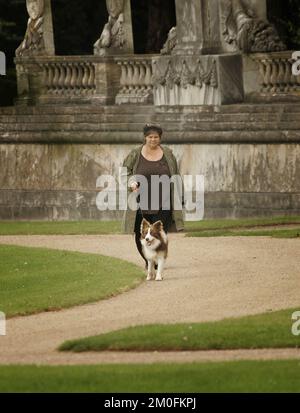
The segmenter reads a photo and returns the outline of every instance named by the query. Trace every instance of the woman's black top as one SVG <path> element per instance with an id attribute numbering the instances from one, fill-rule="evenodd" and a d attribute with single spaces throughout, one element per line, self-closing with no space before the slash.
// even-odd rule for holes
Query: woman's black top
<path id="1" fill-rule="evenodd" d="M 159 177 L 165 175 L 170 178 L 170 172 L 167 161 L 164 155 L 160 160 L 156 161 L 150 161 L 145 158 L 141 153 L 136 172 L 136 175 L 141 175 L 145 177 L 147 181 L 148 185 L 148 204 L 146 201 L 146 197 L 143 203 L 144 195 L 146 189 L 142 183 L 140 184 L 139 189 L 139 193 L 140 197 L 137 199 L 140 203 L 140 208 L 143 214 L 154 214 L 163 209 L 171 209 L 170 198 L 170 184 L 168 180 L 165 184 L 154 185 L 154 198 L 153 202 L 157 203 L 158 209 L 154 208 L 153 210 L 151 207 L 151 176 L 155 175 Z M 157 195 L 159 197 L 157 201 Z"/>

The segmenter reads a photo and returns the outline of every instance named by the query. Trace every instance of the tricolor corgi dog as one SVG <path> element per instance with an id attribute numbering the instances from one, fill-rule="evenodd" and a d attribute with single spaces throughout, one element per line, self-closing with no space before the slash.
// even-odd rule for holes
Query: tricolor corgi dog
<path id="1" fill-rule="evenodd" d="M 167 235 L 164 230 L 162 221 L 158 221 L 151 225 L 144 217 L 141 224 L 141 242 L 144 255 L 148 262 L 148 268 L 147 281 L 154 279 L 157 281 L 163 281 L 163 275 L 162 275 L 166 258 L 168 253 L 168 240 Z M 157 264 L 157 272 L 155 275 L 155 267 Z"/>

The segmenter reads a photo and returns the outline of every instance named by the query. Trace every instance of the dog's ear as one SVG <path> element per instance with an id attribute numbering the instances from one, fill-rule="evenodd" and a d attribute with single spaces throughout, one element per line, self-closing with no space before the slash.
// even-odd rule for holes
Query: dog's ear
<path id="1" fill-rule="evenodd" d="M 157 221 L 153 224 L 153 226 L 157 231 L 159 231 L 163 230 L 163 224 L 161 220 Z"/>
<path id="2" fill-rule="evenodd" d="M 141 227 L 140 230 L 141 234 L 145 232 L 146 230 L 146 228 L 150 226 L 150 224 L 144 217 L 141 223 Z"/>

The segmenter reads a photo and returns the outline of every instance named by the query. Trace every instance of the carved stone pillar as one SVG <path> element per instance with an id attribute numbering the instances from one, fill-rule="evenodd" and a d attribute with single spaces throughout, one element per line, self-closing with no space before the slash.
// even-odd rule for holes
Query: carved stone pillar
<path id="1" fill-rule="evenodd" d="M 192 55 L 195 54 L 210 54 L 219 53 L 221 50 L 221 44 L 218 5 L 218 0 L 176 0 L 177 33 L 178 43 L 173 52 L 173 53 L 178 54 Z"/>
<path id="2" fill-rule="evenodd" d="M 27 25 L 27 28 L 24 39 L 16 51 L 16 57 L 42 55 L 55 55 L 53 32 L 51 4 L 51 0 L 26 0 L 26 4 L 29 17 Z"/>
<path id="3" fill-rule="evenodd" d="M 107 9 L 109 16 L 108 22 L 105 25 L 100 37 L 94 45 L 94 55 L 107 56 L 125 54 L 131 54 L 134 52 L 133 41 L 132 27 L 131 4 L 130 0 L 106 0 Z"/>

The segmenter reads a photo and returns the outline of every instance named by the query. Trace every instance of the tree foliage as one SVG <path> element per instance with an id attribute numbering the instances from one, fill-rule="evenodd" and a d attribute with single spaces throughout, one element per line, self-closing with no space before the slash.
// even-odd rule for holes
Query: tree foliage
<path id="1" fill-rule="evenodd" d="M 284 41 L 289 49 L 300 49 L 300 4 L 299 0 L 267 0 L 268 12 L 268 17 L 271 22 L 275 25 L 279 32 L 281 37 Z"/>

